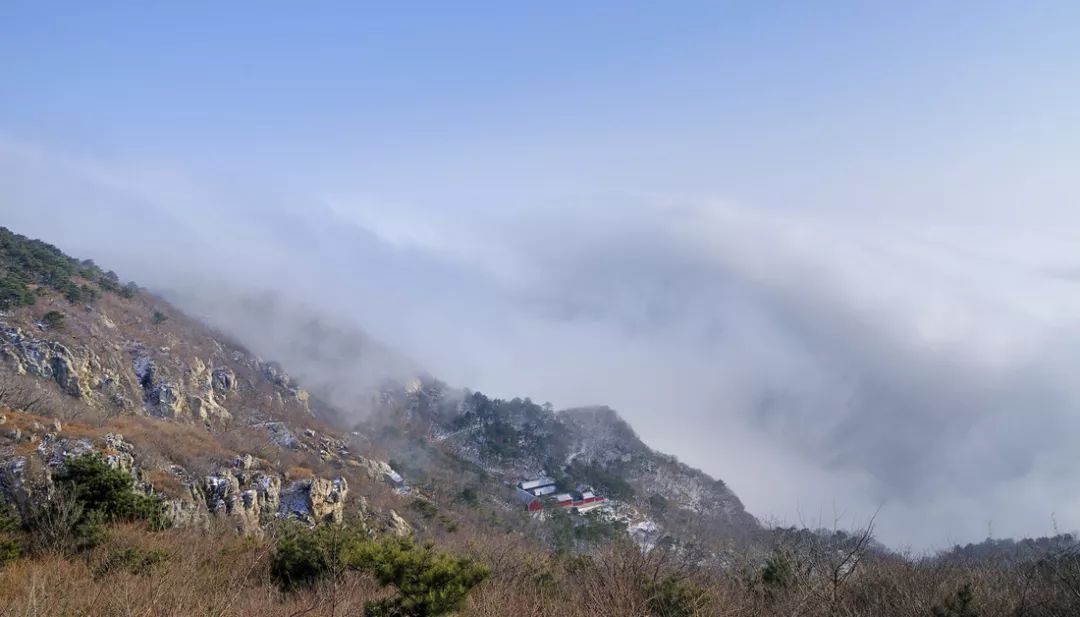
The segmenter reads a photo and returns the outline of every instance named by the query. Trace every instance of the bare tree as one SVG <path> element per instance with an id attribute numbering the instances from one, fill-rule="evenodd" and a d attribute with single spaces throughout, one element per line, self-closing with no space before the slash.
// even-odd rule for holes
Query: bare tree
<path id="1" fill-rule="evenodd" d="M 40 554 L 68 554 L 77 548 L 79 540 L 79 528 L 84 516 L 84 506 L 74 497 L 74 491 L 55 491 L 51 498 L 42 503 L 36 504 L 29 518 L 29 526 L 31 530 L 31 545 L 34 552 Z"/>

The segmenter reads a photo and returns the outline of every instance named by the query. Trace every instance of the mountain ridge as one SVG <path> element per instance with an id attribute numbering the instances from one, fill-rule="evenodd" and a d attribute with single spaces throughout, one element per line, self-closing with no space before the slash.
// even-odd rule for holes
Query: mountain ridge
<path id="1" fill-rule="evenodd" d="M 756 519 L 746 512 L 739 498 L 722 482 L 667 455 L 654 451 L 641 441 L 630 425 L 611 408 L 599 406 L 555 410 L 549 405 L 539 405 L 528 399 L 495 400 L 477 392 L 452 388 L 434 378 L 419 378 L 383 391 L 372 422 L 376 426 L 387 424 L 419 435 L 510 483 L 546 474 L 565 488 L 580 484 L 597 489 L 599 494 L 633 507 L 641 522 L 657 523 L 658 518 L 679 529 L 684 539 L 698 541 L 746 536 L 761 528 Z"/>

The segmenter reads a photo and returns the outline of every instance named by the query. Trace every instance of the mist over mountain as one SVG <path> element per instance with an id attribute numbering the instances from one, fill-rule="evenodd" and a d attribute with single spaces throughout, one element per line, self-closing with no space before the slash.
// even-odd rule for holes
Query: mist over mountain
<path id="1" fill-rule="evenodd" d="M 30 207 L 13 210 L 8 219 L 22 229 L 52 237 L 81 254 L 105 254 L 124 275 L 145 282 L 196 315 L 237 336 L 326 391 L 336 404 L 362 417 L 371 384 L 424 369 L 451 382 L 506 396 L 526 394 L 564 406 L 608 404 L 620 410 L 649 443 L 724 477 L 757 515 L 791 522 L 827 520 L 836 512 L 863 519 L 881 507 L 880 537 L 895 545 L 938 546 L 981 537 L 989 518 L 1004 535 L 1044 530 L 1054 513 L 1067 527 L 1074 513 L 1067 462 L 1076 425 L 1074 389 L 1064 368 L 1073 355 L 1071 320 L 1061 308 L 1079 299 L 1069 278 L 1060 276 L 1065 249 L 1046 242 L 1023 262 L 1012 263 L 1009 245 L 966 248 L 870 223 L 808 221 L 724 204 L 659 206 L 630 202 L 593 209 L 570 227 L 560 215 L 509 217 L 484 211 L 465 221 L 449 220 L 435 210 L 398 211 L 391 221 L 372 220 L 342 207 L 227 206 L 234 197 L 210 196 L 196 205 L 95 185 L 81 193 L 135 204 L 140 216 L 102 218 L 96 210 L 63 207 L 20 174 L 8 176 Z M 37 217 L 38 208 L 49 208 L 56 216 Z M 1055 300 L 1036 304 L 1025 293 Z M 62 188 L 67 176 L 44 184 Z"/>
<path id="2" fill-rule="evenodd" d="M 0 98 L 0 224 L 105 264 L 289 370 L 350 417 L 367 418 L 374 385 L 423 373 L 506 400 L 526 396 L 564 408 L 608 405 L 649 445 L 723 480 L 756 518 L 812 527 L 839 517 L 857 524 L 879 511 L 877 531 L 888 546 L 930 549 L 983 540 L 989 522 L 999 536 L 1037 536 L 1080 527 L 1080 481 L 1074 469 L 1080 390 L 1072 374 L 1080 349 L 1080 261 L 1076 249 L 1080 96 L 1067 76 L 1075 74 L 1077 6 L 1053 1 L 1031 10 L 922 3 L 865 9 L 836 4 L 777 8 L 699 2 L 675 9 L 602 3 L 573 11 L 520 7 L 474 12 L 434 6 L 420 12 L 345 6 L 319 11 L 192 7 L 53 11 L 32 6 L 0 8 Z"/>

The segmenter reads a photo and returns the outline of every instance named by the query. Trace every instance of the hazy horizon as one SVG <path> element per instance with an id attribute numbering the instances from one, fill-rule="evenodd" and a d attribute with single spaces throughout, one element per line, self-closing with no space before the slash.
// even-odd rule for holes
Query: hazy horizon
<path id="1" fill-rule="evenodd" d="M 288 364 L 294 331 L 311 314 L 329 327 L 384 343 L 347 365 L 354 346 L 326 350 L 342 360 L 326 380 L 362 384 L 381 374 L 420 367 L 455 386 L 569 406 L 604 404 L 616 408 L 646 442 L 726 481 L 756 517 L 792 523 L 858 524 L 879 510 L 880 539 L 894 547 L 930 548 L 982 540 L 991 522 L 995 536 L 1040 536 L 1080 528 L 1080 482 L 1074 450 L 1080 431 L 1080 388 L 1071 374 L 1080 350 L 1080 177 L 1079 7 L 1063 2 L 1018 5 L 917 2 L 900 6 L 687 3 L 678 7 L 600 3 L 582 6 L 368 8 L 344 3 L 292 8 L 194 3 L 168 9 L 113 5 L 0 8 L 0 224 L 115 269 Z M 273 310 L 252 319 L 252 298 L 274 298 Z"/>

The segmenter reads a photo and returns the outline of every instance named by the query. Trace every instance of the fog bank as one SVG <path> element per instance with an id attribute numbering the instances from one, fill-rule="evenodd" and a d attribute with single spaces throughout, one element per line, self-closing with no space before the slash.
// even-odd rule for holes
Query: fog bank
<path id="1" fill-rule="evenodd" d="M 3 225 L 97 262 L 173 298 L 182 308 L 220 327 L 357 414 L 367 385 L 387 376 L 426 370 L 448 382 L 502 396 L 528 396 L 560 406 L 608 403 L 628 419 L 646 442 L 724 479 L 759 517 L 791 523 L 864 519 L 881 506 L 881 539 L 896 546 L 929 547 L 982 539 L 990 520 L 997 536 L 1052 534 L 1051 514 L 1064 530 L 1080 526 L 1080 478 L 1073 467 L 1080 387 L 1070 373 L 1080 349 L 1080 266 L 1067 233 L 1080 221 L 1059 212 L 951 211 L 928 221 L 917 213 L 777 210 L 716 198 L 621 194 L 535 196 L 508 201 L 501 192 L 454 209 L 433 195 L 384 202 L 370 195 L 281 193 L 240 189 L 168 170 L 75 157 L 10 140 L 0 144 Z"/>

